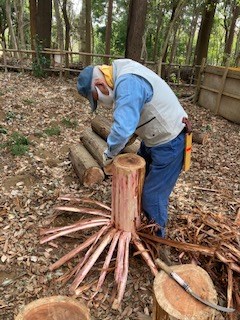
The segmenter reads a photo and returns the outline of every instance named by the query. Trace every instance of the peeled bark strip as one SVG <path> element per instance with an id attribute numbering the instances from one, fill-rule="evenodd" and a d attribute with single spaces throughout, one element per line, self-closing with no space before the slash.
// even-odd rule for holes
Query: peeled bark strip
<path id="1" fill-rule="evenodd" d="M 92 156 L 85 148 L 82 144 L 77 144 L 77 145 L 70 147 L 69 157 L 75 170 L 78 177 L 79 177 L 80 181 L 84 186 L 89 187 L 95 184 L 100 183 L 104 180 L 104 175 L 103 171 L 95 160 Z"/>
<path id="2" fill-rule="evenodd" d="M 108 136 L 109 135 L 112 123 L 109 120 L 102 117 L 98 115 L 91 121 L 91 126 L 93 131 L 106 141 Z M 140 142 L 139 140 L 135 140 L 131 145 L 125 147 L 122 152 L 125 153 L 137 153 L 140 147 Z"/>
<path id="3" fill-rule="evenodd" d="M 82 136 L 81 139 L 82 142 L 85 147 L 92 156 L 98 163 L 102 168 L 103 166 L 103 153 L 107 147 L 107 143 L 103 139 L 90 129 L 88 129 L 84 131 Z"/>
<path id="4" fill-rule="evenodd" d="M 145 171 L 145 160 L 141 157 L 137 155 L 129 153 L 117 156 L 113 163 L 112 193 L 112 222 L 115 223 L 115 227 L 120 230 L 127 231 L 135 233 L 136 229 L 140 226 L 141 200 L 141 195 L 144 181 Z"/>

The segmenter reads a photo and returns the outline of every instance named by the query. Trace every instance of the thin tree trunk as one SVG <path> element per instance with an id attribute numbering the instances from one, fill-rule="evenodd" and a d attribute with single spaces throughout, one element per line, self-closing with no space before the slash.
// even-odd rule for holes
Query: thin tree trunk
<path id="1" fill-rule="evenodd" d="M 19 42 L 19 47 L 20 49 L 24 49 L 26 48 L 24 32 L 24 25 L 23 21 L 24 9 L 24 4 L 25 0 L 14 0 L 14 6 L 17 19 L 17 23 L 18 27 L 17 30 Z"/>
<path id="2" fill-rule="evenodd" d="M 233 9 L 231 10 L 233 11 L 231 17 L 231 23 L 227 38 L 225 44 L 224 53 L 223 64 L 227 64 L 226 63 L 228 57 L 231 53 L 233 41 L 234 36 L 234 32 L 236 24 L 236 22 L 239 16 L 240 12 L 240 6 L 235 5 Z"/>
<path id="3" fill-rule="evenodd" d="M 36 34 L 36 25 L 37 11 L 36 0 L 29 0 L 30 14 L 30 24 L 31 42 L 31 49 L 34 50 L 35 50 Z M 33 58 L 34 60 L 34 57 Z"/>
<path id="4" fill-rule="evenodd" d="M 81 10 L 79 16 L 79 42 L 78 40 L 79 48 L 79 52 L 86 52 L 86 0 L 82 0 L 82 5 Z M 86 58 L 87 57 L 83 56 L 81 58 L 82 60 L 80 61 L 84 64 L 82 65 L 86 65 Z M 79 57 L 80 59 L 80 56 Z"/>
<path id="5" fill-rule="evenodd" d="M 154 42 L 153 57 L 153 61 L 156 61 L 157 60 L 158 48 L 158 43 L 160 31 L 162 24 L 163 8 L 163 4 L 161 1 L 160 7 L 158 11 L 159 11 L 157 25 L 156 33 L 154 39 L 155 39 Z"/>
<path id="6" fill-rule="evenodd" d="M 62 18 L 60 14 L 59 0 L 54 0 L 54 6 L 55 14 L 57 25 L 57 42 L 61 51 L 62 50 L 64 49 L 64 34 L 63 27 Z"/>
<path id="7" fill-rule="evenodd" d="M 164 61 L 164 58 L 162 57 L 166 56 L 167 49 L 170 36 L 174 25 L 176 21 L 179 17 L 181 13 L 183 7 L 185 3 L 185 0 L 180 0 L 178 3 L 174 16 L 168 27 L 165 37 L 164 45 L 163 45 L 160 57 L 159 56 L 158 71 L 158 75 L 161 76 L 162 66 L 162 61 Z"/>
<path id="8" fill-rule="evenodd" d="M 87 0 L 86 3 L 86 52 L 91 53 L 92 51 L 92 39 L 91 35 L 92 27 L 91 12 L 92 10 L 91 1 Z M 87 56 L 86 59 L 86 64 L 89 65 L 90 65 L 92 60 L 91 56 Z"/>
<path id="9" fill-rule="evenodd" d="M 11 4 L 10 0 L 6 0 L 6 14 L 7 22 L 9 30 L 11 45 L 10 45 L 13 49 L 18 50 L 18 45 L 16 37 L 14 28 L 13 27 L 11 15 Z M 19 56 L 17 52 L 15 52 L 14 55 L 17 58 L 19 58 Z"/>
<path id="10" fill-rule="evenodd" d="M 190 65 L 192 61 L 192 51 L 194 38 L 195 32 L 196 34 L 197 23 L 199 16 L 199 10 L 200 9 L 196 8 L 196 0 L 194 4 L 194 5 L 192 21 L 191 22 L 190 30 L 190 34 L 187 45 L 186 56 L 185 64 L 188 65 Z"/>
<path id="11" fill-rule="evenodd" d="M 113 4 L 113 0 L 109 0 L 108 3 L 108 15 L 106 28 L 105 45 L 105 54 L 110 55 L 110 48 L 111 40 L 112 22 L 112 14 Z M 105 63 L 108 64 L 109 64 L 109 58 L 106 57 L 104 60 Z"/>
<path id="12" fill-rule="evenodd" d="M 67 0 L 63 0 L 63 4 L 62 8 L 63 16 L 65 24 L 65 50 L 67 51 L 69 50 L 70 40 L 70 24 L 67 12 L 67 7 L 66 9 L 67 4 Z M 69 58 L 68 54 L 66 54 L 65 59 L 65 65 L 68 69 L 69 67 Z"/>
<path id="13" fill-rule="evenodd" d="M 235 65 L 236 67 L 240 67 L 240 29 L 239 29 L 237 37 L 236 45 L 235 50 Z"/>

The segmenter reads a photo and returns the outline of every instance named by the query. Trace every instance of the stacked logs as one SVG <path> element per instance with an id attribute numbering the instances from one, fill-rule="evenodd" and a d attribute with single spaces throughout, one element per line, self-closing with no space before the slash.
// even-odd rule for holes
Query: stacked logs
<path id="1" fill-rule="evenodd" d="M 103 171 L 103 161 L 102 156 L 104 151 L 107 147 L 106 141 L 111 129 L 111 122 L 107 119 L 97 115 L 91 122 L 91 128 L 87 128 L 83 133 L 79 143 L 70 147 L 69 157 L 81 184 L 85 186 L 90 187 L 95 184 L 100 183 L 104 180 L 105 175 Z M 140 141 L 134 134 L 126 146 L 121 153 L 132 153 L 136 154 L 140 146 Z M 193 142 L 200 144 L 205 144 L 208 139 L 207 133 L 203 133 L 199 131 L 195 130 L 193 133 Z"/>
<path id="2" fill-rule="evenodd" d="M 102 169 L 103 165 L 103 161 L 102 157 L 104 150 L 108 147 L 106 142 L 111 126 L 111 122 L 97 115 L 91 122 L 91 128 L 87 128 L 82 135 L 79 143 L 70 147 L 69 157 L 77 175 L 81 183 L 85 186 L 89 187 L 95 184 L 100 183 L 104 180 L 105 175 Z M 136 153 L 140 145 L 140 141 L 136 140 L 130 145 L 124 148 L 123 153 Z"/>

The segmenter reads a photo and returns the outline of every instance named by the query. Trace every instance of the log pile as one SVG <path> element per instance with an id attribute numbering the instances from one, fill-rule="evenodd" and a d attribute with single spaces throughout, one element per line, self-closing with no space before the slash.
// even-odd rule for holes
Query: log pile
<path id="1" fill-rule="evenodd" d="M 76 145 L 71 146 L 69 150 L 69 157 L 76 173 L 79 179 L 80 183 L 87 187 L 91 187 L 95 184 L 102 182 L 105 176 L 103 169 L 103 161 L 102 156 L 104 151 L 107 147 L 106 141 L 110 131 L 111 126 L 111 122 L 97 115 L 91 122 L 91 128 L 87 128 L 82 134 L 80 143 Z M 137 140 L 125 147 L 122 153 L 137 153 L 140 146 L 140 142 L 141 141 Z M 111 174 L 111 171 L 107 172 L 105 169 L 105 171 L 108 175 Z"/>

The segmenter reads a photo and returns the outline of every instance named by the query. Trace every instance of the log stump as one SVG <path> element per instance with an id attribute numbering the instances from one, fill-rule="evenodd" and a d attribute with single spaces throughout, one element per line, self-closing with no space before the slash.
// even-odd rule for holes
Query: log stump
<path id="1" fill-rule="evenodd" d="M 129 232 L 135 232 L 140 225 L 141 201 L 141 197 L 144 180 L 145 172 L 145 160 L 141 157 L 135 154 L 129 154 L 118 155 L 115 159 L 113 163 L 112 191 L 112 220 L 115 225 L 117 229 Z"/>
<path id="2" fill-rule="evenodd" d="M 68 320 L 90 320 L 90 314 L 88 309 L 84 304 L 80 302 L 75 299 L 64 296 L 51 296 L 53 297 L 48 297 L 36 300 L 28 304 L 18 315 L 14 320 L 51 320 L 55 319 Z"/>
<path id="3" fill-rule="evenodd" d="M 154 297 L 153 316 L 153 320 L 175 320 L 179 319 L 184 320 L 206 320 L 214 319 L 214 316 L 217 314 L 215 310 L 201 303 L 191 296 L 163 271 L 161 271 L 156 275 L 154 282 Z M 201 298 L 210 302 L 217 303 L 217 294 L 211 279 L 207 272 L 203 269 L 192 264 L 187 264 L 183 265 L 171 266 L 172 271 L 176 272 L 191 287 L 193 291 L 201 297 Z"/>

